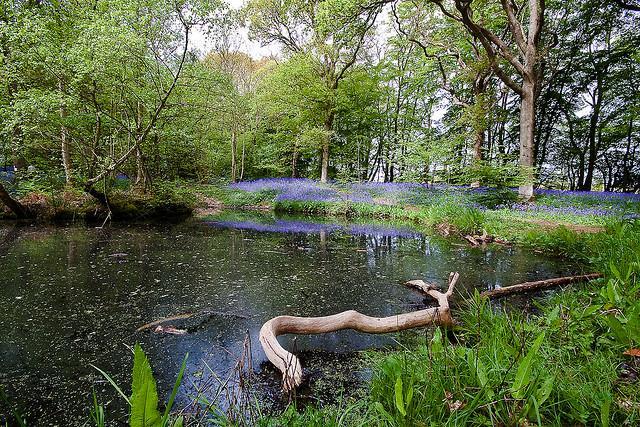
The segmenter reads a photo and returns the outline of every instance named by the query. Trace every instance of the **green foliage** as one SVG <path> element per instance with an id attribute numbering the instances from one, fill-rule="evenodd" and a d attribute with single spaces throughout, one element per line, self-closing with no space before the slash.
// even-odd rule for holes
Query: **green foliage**
<path id="1" fill-rule="evenodd" d="M 93 406 L 90 412 L 90 416 L 93 423 L 96 427 L 106 427 L 106 420 L 105 415 L 104 406 L 98 403 L 98 400 L 94 389 L 92 393 L 93 401 Z"/>
<path id="2" fill-rule="evenodd" d="M 163 414 L 161 416 L 158 406 L 158 395 L 155 381 L 149 361 L 138 343 L 134 348 L 134 358 L 132 378 L 132 389 L 131 398 L 127 397 L 111 377 L 99 368 L 92 365 L 96 370 L 100 372 L 129 405 L 130 409 L 129 426 L 134 427 L 181 427 L 184 422 L 182 415 L 171 421 L 170 412 L 172 408 L 185 372 L 188 353 L 184 358 L 182 364 Z M 94 391 L 93 398 L 93 408 L 91 412 L 92 421 L 99 427 L 104 424 L 105 420 L 104 408 L 98 402 Z"/>
<path id="3" fill-rule="evenodd" d="M 495 164 L 485 161 L 474 161 L 469 167 L 465 168 L 460 178 L 463 183 L 468 184 L 476 182 L 483 186 L 494 187 L 500 189 L 516 187 L 523 183 L 523 178 L 520 172 L 520 169 L 509 163 L 501 164 Z"/>
<path id="4" fill-rule="evenodd" d="M 548 230 L 537 228 L 532 229 L 519 238 L 520 243 L 525 247 L 542 251 L 546 253 L 563 256 L 574 260 L 587 261 L 591 249 L 590 244 L 592 240 L 590 236 L 574 231 L 564 226 L 561 226 Z"/>
<path id="5" fill-rule="evenodd" d="M 0 400 L 7 408 L 13 416 L 15 422 L 17 426 L 23 427 L 27 427 L 27 423 L 20 413 L 18 409 L 14 407 L 9 400 L 4 390 L 4 386 L 0 386 Z M 7 420 L 7 426 L 9 421 Z M 6 415 L 9 416 L 9 414 Z"/>
<path id="6" fill-rule="evenodd" d="M 500 188 L 496 189 L 488 188 L 484 191 L 478 191 L 470 193 L 470 200 L 484 207 L 491 209 L 495 209 L 501 207 L 509 206 L 518 201 L 518 196 L 516 192 L 509 188 Z"/>
<path id="7" fill-rule="evenodd" d="M 495 313 L 485 302 L 475 301 L 464 311 L 462 327 L 456 331 L 457 344 L 453 345 L 438 330 L 428 343 L 415 349 L 395 352 L 382 358 L 378 363 L 371 390 L 371 406 L 379 412 L 385 421 L 382 425 L 413 425 L 418 422 L 441 425 L 481 425 L 486 423 L 510 425 L 526 423 L 540 423 L 544 425 L 562 425 L 574 423 L 599 423 L 603 419 L 635 421 L 640 415 L 637 409 L 626 410 L 619 407 L 607 406 L 612 397 L 605 397 L 616 378 L 614 355 L 608 351 L 576 355 L 571 344 L 562 344 L 563 326 L 557 317 L 523 317 L 515 313 Z M 546 315 L 552 314 L 554 305 L 544 307 Z M 408 405 L 406 396 L 412 396 Z"/>

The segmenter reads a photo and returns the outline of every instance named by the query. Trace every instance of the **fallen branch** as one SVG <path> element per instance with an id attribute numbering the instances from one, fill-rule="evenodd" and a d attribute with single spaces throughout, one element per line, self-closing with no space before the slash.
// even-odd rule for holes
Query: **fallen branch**
<path id="1" fill-rule="evenodd" d="M 564 277 L 523 283 L 511 286 L 485 291 L 480 294 L 480 297 L 495 298 L 516 293 L 521 293 L 533 291 L 564 285 L 589 281 L 603 277 L 603 274 L 599 273 L 594 273 L 590 274 Z"/>
<path id="2" fill-rule="evenodd" d="M 490 243 L 495 243 L 505 245 L 511 244 L 507 241 L 487 234 L 486 230 L 483 230 L 483 235 L 467 235 L 463 236 L 465 240 L 467 240 L 472 246 L 476 247 L 482 245 Z"/>
<path id="3" fill-rule="evenodd" d="M 449 307 L 449 298 L 452 294 L 459 277 L 459 273 L 450 273 L 448 289 L 445 293 L 438 291 L 435 287 L 420 280 L 409 281 L 406 285 L 415 288 L 434 298 L 439 306 L 418 311 L 381 318 L 371 317 L 352 310 L 324 317 L 308 317 L 278 316 L 266 322 L 261 328 L 259 339 L 268 359 L 283 373 L 283 388 L 285 392 L 291 391 L 302 383 L 302 367 L 298 358 L 293 354 L 283 348 L 278 341 L 277 336 L 285 334 L 318 334 L 350 329 L 366 333 L 377 334 L 393 332 L 429 325 L 450 325 L 454 324 Z"/>

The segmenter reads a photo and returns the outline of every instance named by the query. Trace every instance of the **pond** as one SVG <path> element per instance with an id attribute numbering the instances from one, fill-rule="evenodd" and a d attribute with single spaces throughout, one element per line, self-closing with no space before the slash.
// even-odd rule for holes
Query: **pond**
<path id="1" fill-rule="evenodd" d="M 223 213 L 206 221 L 194 220 L 179 224 L 125 226 L 113 224 L 101 229 L 81 226 L 0 228 L 0 383 L 11 401 L 32 424 L 77 425 L 88 419 L 92 390 L 108 405 L 109 419 L 125 420 L 121 399 L 90 364 L 109 372 L 128 394 L 132 360 L 131 347 L 139 341 L 149 357 L 162 394 L 169 392 L 186 351 L 189 355 L 187 377 L 180 393 L 180 404 L 185 405 L 200 389 L 205 396 L 213 382 L 230 374 L 242 353 L 246 335 L 250 338 L 253 370 L 261 374 L 262 387 L 278 390 L 280 377 L 267 363 L 256 338 L 260 327 L 269 318 L 282 314 L 313 316 L 355 309 L 369 315 L 384 316 L 420 308 L 424 298 L 401 285 L 405 281 L 418 278 L 443 285 L 450 271 L 460 271 L 459 295 L 469 294 L 475 288 L 484 289 L 577 272 L 578 267 L 530 252 L 507 247 L 470 248 L 461 241 L 422 234 L 410 227 L 381 223 L 342 223 L 310 218 L 276 217 L 269 215 Z M 311 337 L 281 337 L 283 343 L 299 352 L 333 355 L 394 344 L 392 335 L 376 336 L 346 331 Z M 136 332 L 142 324 L 185 313 L 197 313 L 192 319 L 163 323 L 188 330 L 184 335 L 157 333 L 151 328 Z M 304 362 L 311 371 L 323 357 Z M 0 421 L 7 407 L 0 402 Z"/>

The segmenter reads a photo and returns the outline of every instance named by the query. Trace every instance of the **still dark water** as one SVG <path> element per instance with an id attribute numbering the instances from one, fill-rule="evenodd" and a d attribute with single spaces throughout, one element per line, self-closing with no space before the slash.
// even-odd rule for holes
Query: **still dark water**
<path id="1" fill-rule="evenodd" d="M 261 325 L 271 317 L 282 314 L 309 316 L 330 314 L 353 308 L 370 315 L 382 316 L 417 309 L 423 298 L 402 286 L 403 281 L 419 278 L 443 285 L 450 271 L 460 271 L 459 294 L 466 294 L 476 287 L 484 289 L 574 272 L 579 268 L 529 252 L 504 247 L 470 248 L 461 242 L 421 234 L 409 228 L 367 223 L 348 224 L 296 218 L 278 218 L 229 214 L 207 221 L 192 221 L 177 225 L 109 226 L 103 229 L 81 227 L 45 228 L 33 227 L 9 228 L 0 225 L 0 381 L 13 407 L 18 407 L 30 425 L 82 425 L 88 418 L 92 389 L 108 407 L 108 420 L 121 420 L 122 401 L 90 364 L 109 372 L 128 394 L 132 359 L 130 348 L 139 341 L 149 357 L 161 391 L 166 394 L 171 387 L 185 353 L 189 352 L 188 373 L 180 394 L 180 404 L 184 405 L 200 390 L 210 401 L 214 399 L 215 376 L 226 377 L 240 357 L 247 333 L 251 340 L 253 370 L 261 374 L 263 387 L 277 389 L 279 378 L 267 365 L 256 337 Z M 392 344 L 392 336 L 370 336 L 347 331 L 313 337 L 281 338 L 299 351 L 323 351 L 345 353 Z M 201 313 L 190 320 L 165 323 L 189 330 L 186 335 L 171 335 L 135 330 L 147 322 L 184 313 Z M 0 423 L 9 416 L 6 404 L 0 401 Z"/>

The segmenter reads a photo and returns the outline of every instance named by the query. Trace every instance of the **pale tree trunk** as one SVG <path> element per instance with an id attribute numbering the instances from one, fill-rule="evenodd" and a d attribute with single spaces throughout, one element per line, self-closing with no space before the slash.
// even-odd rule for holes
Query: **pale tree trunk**
<path id="1" fill-rule="evenodd" d="M 520 110 L 520 149 L 519 162 L 522 169 L 524 181 L 519 188 L 519 195 L 526 200 L 531 200 L 533 197 L 533 189 L 534 175 L 533 171 L 534 163 L 534 153 L 535 111 L 535 82 L 528 78 L 525 78 L 523 83 Z"/>
<path id="2" fill-rule="evenodd" d="M 235 125 L 232 126 L 231 139 L 231 180 L 234 184 L 237 180 L 237 133 Z"/>
<path id="3" fill-rule="evenodd" d="M 330 142 L 332 137 L 333 125 L 335 114 L 331 109 L 328 113 L 324 123 L 324 129 L 325 133 L 323 141 L 322 149 L 321 170 L 321 182 L 324 183 L 328 182 L 329 155 Z"/>
<path id="4" fill-rule="evenodd" d="M 298 147 L 297 140 L 294 141 L 292 156 L 291 163 L 291 177 L 293 178 L 297 178 L 297 171 L 298 151 Z"/>
<path id="5" fill-rule="evenodd" d="M 482 150 L 484 143 L 485 137 L 484 130 L 477 129 L 474 136 L 473 157 L 473 161 L 480 161 L 483 159 Z"/>
<path id="6" fill-rule="evenodd" d="M 246 155 L 245 142 L 243 137 L 241 156 L 240 173 L 239 180 L 241 181 L 243 180 L 245 167 L 245 157 Z"/>
<path id="7" fill-rule="evenodd" d="M 61 128 L 60 133 L 62 162 L 64 170 L 66 183 L 71 184 L 73 179 L 72 172 L 72 163 L 70 149 L 70 139 L 69 132 L 64 122 L 68 114 L 63 100 L 61 103 L 59 112 L 61 121 Z M 59 78 L 58 83 L 58 87 L 62 97 L 64 94 L 65 88 L 63 80 Z"/>

